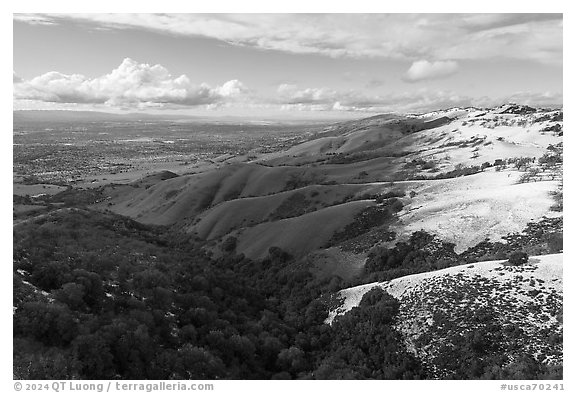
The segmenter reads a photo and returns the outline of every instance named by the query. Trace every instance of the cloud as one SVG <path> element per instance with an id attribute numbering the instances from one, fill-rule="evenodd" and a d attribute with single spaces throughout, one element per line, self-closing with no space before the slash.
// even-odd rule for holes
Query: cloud
<path id="1" fill-rule="evenodd" d="M 243 83 L 238 80 L 230 80 L 222 85 L 221 87 L 217 87 L 215 90 L 220 96 L 225 97 L 237 97 L 248 92 L 248 90 Z"/>
<path id="2" fill-rule="evenodd" d="M 561 15 L 557 14 L 549 13 L 531 14 L 527 13 L 519 14 L 498 14 L 495 13 L 491 14 L 473 14 L 465 15 L 461 18 L 460 25 L 465 29 L 473 32 L 491 30 L 499 28 L 521 25 L 533 22 L 543 22 L 561 19 Z"/>
<path id="3" fill-rule="evenodd" d="M 454 61 L 440 61 L 430 62 L 426 60 L 414 61 L 402 79 L 408 82 L 417 82 L 427 80 L 440 79 L 448 77 L 458 72 L 460 66 Z"/>
<path id="4" fill-rule="evenodd" d="M 279 103 L 290 105 L 297 104 L 324 104 L 332 102 L 336 99 L 339 94 L 337 91 L 325 87 L 319 88 L 311 88 L 299 89 L 297 85 L 289 84 L 280 84 L 277 89 Z"/>
<path id="5" fill-rule="evenodd" d="M 525 91 L 523 92 L 518 92 L 502 97 L 495 98 L 487 97 L 481 97 L 474 100 L 475 106 L 484 107 L 491 107 L 509 103 L 514 103 L 522 105 L 526 105 L 538 108 L 559 108 L 563 106 L 563 97 L 562 93 L 554 92 L 537 92 Z"/>
<path id="6" fill-rule="evenodd" d="M 107 74 L 92 79 L 78 73 L 69 75 L 53 71 L 25 81 L 13 71 L 15 106 L 21 103 L 33 108 L 35 102 L 45 105 L 75 106 L 83 108 L 105 106 L 111 108 L 148 108 L 175 109 L 179 108 L 226 109 L 241 111 L 245 108 L 261 108 L 294 111 L 381 113 L 385 112 L 418 113 L 458 106 L 468 106 L 489 107 L 511 102 L 539 107 L 558 107 L 562 105 L 562 92 L 518 92 L 504 97 L 472 97 L 448 90 L 433 90 L 425 88 L 399 93 L 374 94 L 374 90 L 339 90 L 326 87 L 301 87 L 295 84 L 285 83 L 279 85 L 273 98 L 262 96 L 246 87 L 241 81 L 234 79 L 213 87 L 205 83 L 193 84 L 187 75 L 173 76 L 164 66 L 139 63 L 127 57 L 118 67 Z M 413 80 L 435 77 L 447 72 L 446 62 L 426 62 L 424 67 L 411 66 Z"/>
<path id="7" fill-rule="evenodd" d="M 313 110 L 332 110 L 334 105 L 351 108 L 350 110 L 362 110 L 377 107 L 382 101 L 382 97 L 367 95 L 359 91 L 354 90 L 340 91 L 324 87 L 316 88 L 305 88 L 301 89 L 295 85 L 283 84 L 278 87 L 277 91 L 278 95 L 275 102 L 280 104 L 287 108 L 293 107 L 299 110 L 306 110 L 309 106 Z"/>
<path id="8" fill-rule="evenodd" d="M 232 80 L 214 88 L 204 83 L 197 85 L 193 84 L 186 75 L 172 76 L 166 68 L 160 65 L 141 64 L 127 57 L 119 66 L 108 74 L 91 79 L 79 74 L 68 75 L 53 71 L 26 81 L 20 80 L 16 83 L 16 74 L 14 78 L 14 98 L 22 100 L 33 100 L 58 103 L 103 104 L 114 106 L 162 107 L 168 105 L 196 106 L 205 105 L 215 105 L 242 97 L 248 90 L 239 80 Z"/>
<path id="9" fill-rule="evenodd" d="M 519 92 L 511 95 L 500 97 L 473 97 L 448 90 L 432 90 L 424 88 L 409 92 L 375 95 L 365 94 L 358 91 L 339 91 L 326 88 L 299 88 L 295 85 L 284 84 L 278 87 L 278 95 L 275 101 L 283 110 L 302 111 L 362 112 L 369 113 L 386 113 L 390 112 L 405 113 L 419 113 L 455 107 L 492 107 L 510 102 L 538 107 L 562 107 L 562 94 L 546 92 L 542 93 L 526 92 Z"/>
<path id="10" fill-rule="evenodd" d="M 405 93 L 392 93 L 381 95 L 371 95 L 356 91 L 339 91 L 327 88 L 299 88 L 295 85 L 282 84 L 278 88 L 275 103 L 279 104 L 283 110 L 312 111 L 339 111 L 376 113 L 387 112 L 418 112 L 460 106 L 471 106 L 472 98 L 449 91 L 431 91 L 426 89 Z"/>
<path id="11" fill-rule="evenodd" d="M 508 102 L 513 102 L 524 105 L 527 105 L 535 107 L 562 107 L 563 97 L 562 93 L 542 92 L 544 93 L 526 92 L 518 92 L 513 94 L 508 97 Z"/>
<path id="12" fill-rule="evenodd" d="M 65 23 L 71 20 L 84 23 L 84 27 L 123 29 L 139 29 L 186 36 L 201 36 L 220 40 L 232 45 L 303 54 L 311 53 L 334 57 L 369 57 L 403 59 L 413 61 L 419 59 L 446 60 L 510 58 L 557 64 L 562 64 L 562 14 L 318 14 L 39 14 L 15 14 L 14 19 L 26 23 Z"/>
<path id="13" fill-rule="evenodd" d="M 16 21 L 22 22 L 35 25 L 53 25 L 57 23 L 49 17 L 36 14 L 26 14 L 20 13 L 13 15 L 13 19 Z"/>

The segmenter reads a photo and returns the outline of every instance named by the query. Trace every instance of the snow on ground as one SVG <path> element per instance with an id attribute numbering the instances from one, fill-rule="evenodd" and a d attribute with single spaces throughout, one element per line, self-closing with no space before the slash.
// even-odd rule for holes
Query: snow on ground
<path id="1" fill-rule="evenodd" d="M 547 216 L 551 217 L 560 214 L 549 211 L 553 203 L 550 193 L 558 187 L 559 181 L 545 181 L 516 184 L 521 173 L 516 171 L 505 171 L 497 172 L 490 170 L 473 175 L 438 181 L 425 181 L 416 183 L 409 189 L 415 191 L 416 195 L 405 208 L 405 213 L 401 213 L 395 230 L 400 236 L 409 234 L 418 230 L 424 230 L 430 233 L 436 234 L 445 240 L 456 244 L 456 252 L 460 252 L 482 241 L 487 237 L 494 241 L 501 240 L 501 237 L 514 232 L 521 232 L 528 222 Z"/>
<path id="2" fill-rule="evenodd" d="M 433 158 L 438 161 L 443 159 L 453 165 L 459 164 L 468 165 L 480 165 L 485 162 L 493 162 L 498 159 L 503 159 L 513 157 L 540 157 L 545 153 L 548 146 L 556 144 L 562 141 L 562 137 L 552 132 L 540 132 L 544 128 L 558 123 L 554 122 L 534 122 L 535 115 L 506 115 L 491 113 L 473 112 L 465 115 L 461 115 L 451 123 L 414 134 L 409 137 L 415 139 L 413 145 L 426 147 L 419 155 L 423 158 Z"/>
<path id="3" fill-rule="evenodd" d="M 518 267 L 504 266 L 505 260 L 479 262 L 451 267 L 435 271 L 411 275 L 384 282 L 376 282 L 342 290 L 338 293 L 343 302 L 339 307 L 330 311 L 329 315 L 325 322 L 331 324 L 336 316 L 341 315 L 349 311 L 354 307 L 358 306 L 364 295 L 374 287 L 379 286 L 400 301 L 414 292 L 423 291 L 434 277 L 454 276 L 460 273 L 471 278 L 478 276 L 502 283 L 513 282 L 516 287 L 519 300 L 526 295 L 521 294 L 520 289 L 527 290 L 531 288 L 530 281 L 517 281 L 518 276 L 528 277 L 534 281 L 542 280 L 545 284 L 549 291 L 554 291 L 562 295 L 563 279 L 563 253 L 531 257 L 527 265 Z"/>
<path id="4" fill-rule="evenodd" d="M 443 110 L 433 111 L 421 114 L 416 114 L 409 116 L 415 118 L 426 119 L 435 118 L 443 116 L 454 117 L 469 113 L 484 113 L 480 109 L 470 107 L 468 108 L 455 107 Z"/>

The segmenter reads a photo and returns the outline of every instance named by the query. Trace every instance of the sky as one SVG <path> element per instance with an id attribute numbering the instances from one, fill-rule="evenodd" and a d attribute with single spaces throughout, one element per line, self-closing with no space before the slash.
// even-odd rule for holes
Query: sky
<path id="1" fill-rule="evenodd" d="M 562 107 L 563 19 L 560 14 L 162 14 L 13 14 L 13 109 L 65 109 L 115 112 L 178 113 L 191 115 L 302 118 L 341 118 L 390 112 L 415 113 L 461 106 L 489 107 L 509 102 L 544 107 Z"/>

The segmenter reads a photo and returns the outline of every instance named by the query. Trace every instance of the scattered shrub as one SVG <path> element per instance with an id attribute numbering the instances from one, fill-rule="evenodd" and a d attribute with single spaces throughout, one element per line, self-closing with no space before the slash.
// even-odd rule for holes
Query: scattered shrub
<path id="1" fill-rule="evenodd" d="M 509 263 L 514 266 L 519 266 L 527 263 L 529 258 L 528 254 L 524 252 L 518 251 L 517 252 L 513 252 L 509 257 L 508 262 Z"/>

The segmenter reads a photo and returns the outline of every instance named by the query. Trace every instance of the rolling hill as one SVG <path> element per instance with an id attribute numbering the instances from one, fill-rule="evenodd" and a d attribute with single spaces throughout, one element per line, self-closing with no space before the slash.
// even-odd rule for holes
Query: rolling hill
<path id="1" fill-rule="evenodd" d="M 130 184 L 105 187 L 103 200 L 96 207 L 131 217 L 143 223 L 178 226 L 202 239 L 210 240 L 214 252 L 227 236 L 238 238 L 238 251 L 257 259 L 265 258 L 269 246 L 279 246 L 303 259 L 309 254 L 314 261 L 337 257 L 321 270 L 338 271 L 338 260 L 353 261 L 355 266 L 362 266 L 367 250 L 328 244 L 338 250 L 327 251 L 327 242 L 337 229 L 341 230 L 353 221 L 359 210 L 355 208 L 393 190 L 404 206 L 391 230 L 396 233 L 396 242 L 416 231 L 423 229 L 455 244 L 458 253 L 488 238 L 494 242 L 509 233 L 521 231 L 528 223 L 559 214 L 548 211 L 554 202 L 550 196 L 561 184 L 561 169 L 537 161 L 562 143 L 562 112 L 558 110 L 528 110 L 522 106 L 508 105 L 492 109 L 459 108 L 420 115 L 380 115 L 357 121 L 350 121 L 327 127 L 305 142 L 282 152 L 264 154 L 247 163 L 224 160 L 218 168 L 199 173 L 177 176 L 160 175 Z M 374 233 L 370 240 L 375 244 L 394 244 Z M 529 182 L 524 181 L 529 171 L 539 171 Z"/>
<path id="2" fill-rule="evenodd" d="M 104 368 L 96 371 L 109 379 L 118 375 L 171 377 L 175 366 L 183 377 L 194 364 L 196 375 L 212 378 L 264 377 L 269 378 L 434 378 L 545 379 L 562 377 L 563 229 L 563 111 L 556 109 L 539 109 L 511 104 L 495 108 L 456 108 L 423 114 L 386 114 L 328 126 L 304 142 L 280 152 L 221 157 L 194 173 L 163 170 L 130 183 L 53 190 L 37 195 L 15 195 L 14 312 L 18 334 L 17 376 L 53 376 L 49 365 L 63 356 L 73 356 L 76 363 L 57 365 L 65 376 L 95 376 L 83 348 L 97 348 L 92 354 L 116 360 L 118 370 Z M 140 352 L 119 351 L 116 336 L 135 345 Z M 81 323 L 66 340 L 50 332 Z M 513 266 L 507 259 L 514 254 L 528 262 Z M 140 361 L 136 367 L 126 358 L 126 352 Z M 35 345 L 44 345 L 52 352 L 40 353 Z"/>
<path id="3" fill-rule="evenodd" d="M 252 259 L 261 259 L 268 255 L 268 248 L 273 247 L 278 247 L 298 258 L 303 256 L 313 250 L 323 247 L 332 237 L 338 231 L 349 225 L 362 210 L 374 205 L 374 200 L 365 200 L 341 204 L 325 208 L 318 211 L 300 216 L 257 225 L 253 227 L 245 228 L 230 234 L 238 237 L 237 251 Z"/>
<path id="4" fill-rule="evenodd" d="M 332 323 L 339 317 L 358 305 L 365 294 L 375 287 L 381 288 L 399 300 L 401 305 L 399 316 L 395 325 L 404 337 L 411 352 L 431 368 L 437 378 L 450 378 L 457 368 L 458 352 L 464 345 L 461 341 L 466 332 L 481 334 L 496 334 L 487 327 L 497 325 L 508 334 L 498 337 L 501 352 L 509 358 L 508 362 L 512 363 L 523 357 L 535 354 L 545 364 L 558 366 L 562 364 L 562 348 L 563 254 L 552 254 L 532 257 L 526 265 L 512 266 L 503 260 L 482 262 L 457 266 L 431 272 L 411 275 L 385 282 L 373 283 L 341 290 L 337 295 L 341 302 L 339 306 L 332 309 L 326 323 Z M 452 361 L 446 361 L 447 356 L 452 357 Z"/>

